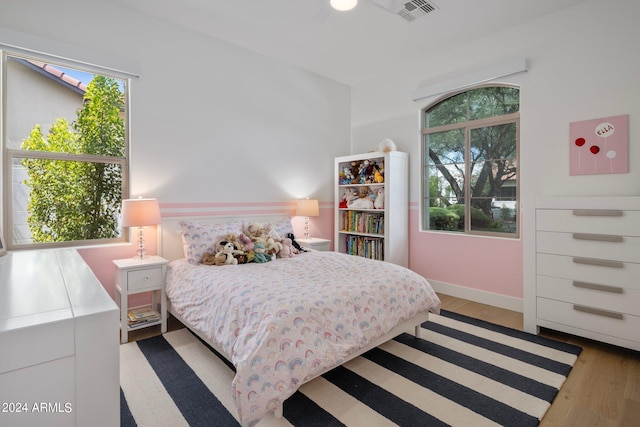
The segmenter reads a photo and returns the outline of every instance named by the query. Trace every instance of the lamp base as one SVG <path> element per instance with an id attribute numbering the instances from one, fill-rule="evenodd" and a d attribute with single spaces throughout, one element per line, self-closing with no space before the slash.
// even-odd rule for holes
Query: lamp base
<path id="1" fill-rule="evenodd" d="M 307 216 L 305 217 L 304 230 L 304 239 L 308 239 L 310 238 L 309 231 L 309 217 Z"/>
<path id="2" fill-rule="evenodd" d="M 132 258 L 136 259 L 143 259 L 147 257 L 145 248 L 144 247 L 144 238 L 143 227 L 139 227 L 139 231 L 138 248 L 136 252 L 138 254 Z"/>

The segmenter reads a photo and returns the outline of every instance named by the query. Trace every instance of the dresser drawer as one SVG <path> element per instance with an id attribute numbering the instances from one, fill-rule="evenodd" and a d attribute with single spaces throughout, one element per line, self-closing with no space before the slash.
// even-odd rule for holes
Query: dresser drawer
<path id="1" fill-rule="evenodd" d="M 538 231 L 536 237 L 536 250 L 541 253 L 554 254 L 622 261 L 640 263 L 640 237 L 633 237 L 609 234 L 581 233 L 566 233 L 560 232 Z"/>
<path id="2" fill-rule="evenodd" d="M 640 264 L 569 256 L 538 253 L 536 257 L 537 267 L 537 274 L 567 279 L 613 286 L 636 289 L 640 289 Z"/>
<path id="3" fill-rule="evenodd" d="M 540 297 L 573 303 L 593 307 L 597 307 L 606 310 L 613 311 L 640 316 L 640 289 L 633 289 L 601 284 L 602 283 L 576 281 L 568 279 L 539 275 L 537 278 L 537 295 Z"/>
<path id="4" fill-rule="evenodd" d="M 162 267 L 154 267 L 150 268 L 128 271 L 127 274 L 128 287 L 127 288 L 128 292 L 137 291 L 149 288 L 159 288 L 162 284 Z"/>
<path id="5" fill-rule="evenodd" d="M 536 229 L 539 231 L 552 231 L 585 233 L 608 234 L 640 237 L 640 211 L 636 210 L 576 209 L 536 209 Z"/>
<path id="6" fill-rule="evenodd" d="M 616 312 L 604 312 L 599 309 L 585 306 L 538 297 L 537 300 L 537 315 L 538 319 L 544 320 L 567 326 L 635 342 L 640 342 L 640 317 L 626 314 L 619 314 Z"/>

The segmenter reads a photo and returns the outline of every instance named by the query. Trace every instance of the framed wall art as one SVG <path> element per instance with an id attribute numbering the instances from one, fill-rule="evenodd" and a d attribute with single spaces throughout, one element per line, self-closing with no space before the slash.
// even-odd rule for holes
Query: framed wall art
<path id="1" fill-rule="evenodd" d="M 569 124 L 570 175 L 609 174 L 628 173 L 628 114 L 610 117 L 574 122 Z"/>

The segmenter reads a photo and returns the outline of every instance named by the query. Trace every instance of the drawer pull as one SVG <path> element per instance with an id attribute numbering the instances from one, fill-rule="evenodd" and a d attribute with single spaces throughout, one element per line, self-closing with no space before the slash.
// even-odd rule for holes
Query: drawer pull
<path id="1" fill-rule="evenodd" d="M 578 233 L 573 233 L 573 239 L 579 240 L 583 240 L 598 241 L 607 242 L 622 243 L 624 240 L 623 236 L 615 235 L 600 234 Z"/>
<path id="2" fill-rule="evenodd" d="M 606 267 L 613 268 L 624 268 L 624 263 L 622 262 L 588 258 L 574 257 L 573 260 L 574 263 L 581 264 L 589 265 Z"/>
<path id="3" fill-rule="evenodd" d="M 623 216 L 623 210 L 593 209 L 575 209 L 572 211 L 574 216 L 601 216 L 614 217 Z"/>
<path id="4" fill-rule="evenodd" d="M 579 288 L 588 289 L 607 292 L 614 293 L 623 293 L 623 288 L 598 284 L 588 283 L 587 282 L 573 281 L 573 286 Z"/>
<path id="5" fill-rule="evenodd" d="M 149 279 L 148 275 L 147 277 L 146 275 L 144 278 L 145 281 L 148 281 Z"/>
<path id="6" fill-rule="evenodd" d="M 573 305 L 573 310 L 577 311 L 607 317 L 615 319 L 622 320 L 625 316 L 621 313 L 614 312 L 598 309 L 577 305 Z"/>

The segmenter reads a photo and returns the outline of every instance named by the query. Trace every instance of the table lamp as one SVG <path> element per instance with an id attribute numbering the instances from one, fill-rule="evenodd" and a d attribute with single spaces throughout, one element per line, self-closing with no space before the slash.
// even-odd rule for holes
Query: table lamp
<path id="1" fill-rule="evenodd" d="M 319 216 L 319 205 L 318 200 L 306 198 L 307 199 L 298 200 L 296 207 L 296 215 L 305 217 L 304 239 L 309 239 L 309 216 Z"/>
<path id="2" fill-rule="evenodd" d="M 143 234 L 143 226 L 156 225 L 161 222 L 161 218 L 158 200 L 154 198 L 139 198 L 137 199 L 126 199 L 122 201 L 122 208 L 121 212 L 122 218 L 122 227 L 138 227 L 139 233 L 139 237 L 137 253 L 140 259 L 145 258 L 145 252 Z"/>

